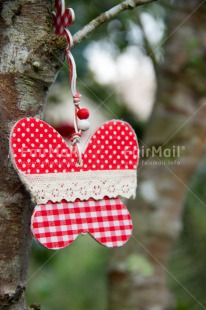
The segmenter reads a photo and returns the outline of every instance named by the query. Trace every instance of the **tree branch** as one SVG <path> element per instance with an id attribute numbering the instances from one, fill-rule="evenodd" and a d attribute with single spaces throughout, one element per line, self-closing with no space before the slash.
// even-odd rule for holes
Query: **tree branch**
<path id="1" fill-rule="evenodd" d="M 126 0 L 121 3 L 113 7 L 107 11 L 101 14 L 96 18 L 92 20 L 92 21 L 77 32 L 73 37 L 73 43 L 72 48 L 76 45 L 80 43 L 91 33 L 97 28 L 104 23 L 110 20 L 116 16 L 118 14 L 126 10 L 133 9 L 138 6 L 152 2 L 156 1 L 158 0 Z"/>
<path id="2" fill-rule="evenodd" d="M 142 31 L 143 37 L 143 39 L 147 55 L 151 58 L 154 68 L 155 72 L 156 71 L 158 66 L 158 62 L 156 58 L 155 52 L 155 48 L 152 48 L 151 44 L 148 39 L 145 32 L 144 26 L 138 13 L 136 20 L 137 18 L 137 21 Z"/>

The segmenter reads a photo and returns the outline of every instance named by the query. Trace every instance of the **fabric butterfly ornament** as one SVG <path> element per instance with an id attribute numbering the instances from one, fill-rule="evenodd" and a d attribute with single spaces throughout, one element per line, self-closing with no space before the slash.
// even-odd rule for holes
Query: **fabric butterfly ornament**
<path id="1" fill-rule="evenodd" d="M 78 165 L 78 155 L 73 147 L 69 147 L 57 131 L 41 120 L 33 118 L 25 118 L 16 123 L 11 133 L 10 144 L 11 157 L 21 179 L 31 193 L 37 204 L 32 215 L 31 226 L 32 233 L 41 244 L 51 249 L 59 249 L 71 244 L 80 233 L 84 234 L 88 232 L 99 242 L 108 247 L 115 247 L 123 245 L 129 238 L 132 232 L 132 222 L 128 210 L 120 200 L 119 196 L 127 198 L 135 197 L 136 187 L 136 172 L 138 161 L 138 145 L 136 136 L 129 124 L 121 121 L 110 121 L 101 126 L 93 135 L 89 141 L 82 155 L 82 165 Z"/>
<path id="2" fill-rule="evenodd" d="M 100 243 L 108 247 L 118 247 L 126 243 L 132 233 L 132 222 L 129 212 L 119 198 L 126 198 L 135 197 L 137 183 L 136 178 L 136 171 L 138 163 L 138 144 L 136 136 L 130 125 L 122 121 L 116 120 L 109 121 L 96 130 L 88 142 L 84 151 L 82 153 L 80 145 L 82 131 L 89 129 L 88 119 L 89 115 L 88 109 L 80 108 L 80 100 L 81 96 L 76 90 L 76 67 L 74 59 L 69 49 L 72 44 L 72 37 L 66 26 L 70 26 L 76 20 L 72 9 L 65 9 L 64 0 L 55 0 L 56 13 L 53 12 L 55 33 L 64 36 L 68 42 L 66 53 L 70 71 L 70 80 L 74 106 L 74 132 L 71 138 L 71 146 L 67 144 L 56 130 L 41 120 L 33 118 L 24 118 L 17 122 L 13 127 L 10 138 L 10 152 L 12 161 L 18 172 L 20 178 L 30 192 L 37 205 L 34 209 L 31 221 L 31 231 L 34 237 L 44 246 L 50 249 L 58 249 L 66 247 L 74 241 L 79 234 L 86 234 L 87 232 Z"/>

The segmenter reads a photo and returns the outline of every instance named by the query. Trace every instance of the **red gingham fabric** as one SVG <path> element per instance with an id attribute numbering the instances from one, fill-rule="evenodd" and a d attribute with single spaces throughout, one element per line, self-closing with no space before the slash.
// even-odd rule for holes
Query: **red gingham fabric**
<path id="1" fill-rule="evenodd" d="M 50 249 L 58 249 L 66 247 L 74 241 L 79 234 L 85 234 L 89 232 L 91 236 L 95 238 L 98 242 L 108 247 L 118 247 L 126 243 L 132 233 L 132 221 L 129 213 L 127 209 L 124 205 L 118 198 L 112 199 L 105 197 L 104 199 L 97 201 L 90 199 L 87 201 L 80 201 L 78 200 L 73 203 L 64 202 L 56 203 L 49 202 L 46 204 L 37 206 L 34 211 L 32 216 L 31 227 L 32 233 L 42 245 Z"/>
<path id="2" fill-rule="evenodd" d="M 10 146 L 11 155 L 16 167 L 19 171 L 20 177 L 27 186 L 35 182 L 26 182 L 25 174 L 35 176 L 36 180 L 40 179 L 40 175 L 77 173 L 78 179 L 78 172 L 84 172 L 93 171 L 98 174 L 102 171 L 109 171 L 109 173 L 116 170 L 124 171 L 128 170 L 135 171 L 138 164 L 138 143 L 134 132 L 130 125 L 121 121 L 110 121 L 99 127 L 90 140 L 82 154 L 82 166 L 77 165 L 78 158 L 74 148 L 70 148 L 56 130 L 41 120 L 32 118 L 24 118 L 15 124 L 11 133 Z M 62 192 L 59 200 L 50 195 L 43 202 L 49 201 L 47 203 L 38 205 L 33 212 L 31 224 L 31 230 L 33 234 L 41 244 L 50 249 L 59 249 L 71 244 L 80 233 L 85 234 L 88 232 L 99 242 L 108 247 L 115 247 L 122 246 L 129 238 L 132 232 L 132 222 L 128 210 L 118 198 L 111 186 L 113 200 L 105 197 L 101 200 L 94 200 L 93 198 L 83 201 L 77 200 L 71 204 L 71 197 L 67 196 L 68 201 L 54 202 L 62 200 Z M 65 9 L 65 0 L 55 0 L 56 13 L 53 13 L 55 33 L 66 38 L 68 42 L 68 50 L 72 43 L 72 37 L 70 33 L 66 28 L 72 24 L 75 20 L 75 15 L 72 9 Z M 33 187 L 29 187 L 35 199 L 38 196 Z M 122 190 L 123 194 L 131 184 L 126 184 L 126 189 Z M 94 189 L 98 191 L 100 186 L 95 184 Z M 81 199 L 86 199 L 84 193 Z M 94 196 L 89 193 L 89 198 Z M 37 202 L 42 203 L 42 198 Z M 79 192 L 76 197 L 80 198 Z M 102 181 L 104 185 L 107 181 Z M 62 189 L 64 184 L 60 184 Z M 58 192 L 58 187 L 54 189 Z M 52 181 L 55 187 L 56 183 Z M 101 198 L 106 194 L 104 193 Z"/>
<path id="3" fill-rule="evenodd" d="M 55 32 L 57 35 L 64 36 L 67 40 L 70 47 L 72 43 L 72 37 L 70 33 L 66 28 L 67 27 L 71 26 L 71 24 L 73 24 L 75 20 L 75 14 L 73 10 L 74 9 L 68 8 L 65 11 L 65 1 L 63 0 L 55 0 L 56 14 L 54 11 L 53 13 L 53 17 Z"/>
<path id="4" fill-rule="evenodd" d="M 112 171 L 119 170 L 136 170 L 138 162 L 138 143 L 134 132 L 130 125 L 124 122 L 117 120 L 107 122 L 97 129 L 89 141 L 82 155 L 83 165 L 81 166 L 76 165 L 77 161 L 77 154 L 68 146 L 60 135 L 56 130 L 46 123 L 38 119 L 30 118 L 24 118 L 15 124 L 11 133 L 10 146 L 12 158 L 24 183 L 24 175 L 33 175 L 38 178 L 40 174 L 67 174 L 77 173 L 78 179 L 78 172 L 84 172 L 93 171 L 98 174 L 102 171 L 108 171 L 112 175 Z M 97 201 L 93 199 L 81 201 L 56 203 L 56 200 L 45 204 L 41 204 L 36 207 L 32 219 L 32 232 L 39 242 L 49 248 L 56 249 L 64 247 L 68 245 L 76 238 L 79 233 L 86 233 L 87 231 L 98 241 L 108 247 L 115 247 L 123 245 L 131 235 L 132 224 L 130 216 L 126 208 L 119 199 L 113 196 L 114 199 L 105 198 Z M 51 196 L 48 200 L 52 200 Z"/>

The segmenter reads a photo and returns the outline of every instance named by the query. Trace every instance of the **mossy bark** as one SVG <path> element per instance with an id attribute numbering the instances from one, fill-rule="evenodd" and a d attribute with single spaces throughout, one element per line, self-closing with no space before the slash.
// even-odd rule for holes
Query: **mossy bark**
<path id="1" fill-rule="evenodd" d="M 9 153 L 9 137 L 10 131 L 14 123 L 22 117 L 31 116 L 41 117 L 44 107 L 49 87 L 53 82 L 57 73 L 61 66 L 61 57 L 66 44 L 65 40 L 57 36 L 53 35 L 51 13 L 53 1 L 43 0 L 1 0 L 0 5 L 0 120 L 0 147 L 1 151 L 0 158 L 0 240 L 0 308 L 3 309 L 21 310 L 26 309 L 24 297 L 27 277 L 28 258 L 31 239 L 29 230 L 32 207 L 29 195 L 25 190 L 18 177 L 8 157 Z"/>

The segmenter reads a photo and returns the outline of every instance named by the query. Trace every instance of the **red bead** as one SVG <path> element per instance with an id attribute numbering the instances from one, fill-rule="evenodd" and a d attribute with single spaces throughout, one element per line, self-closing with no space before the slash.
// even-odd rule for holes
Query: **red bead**
<path id="1" fill-rule="evenodd" d="M 77 114 L 78 118 L 82 120 L 83 119 L 87 119 L 89 116 L 89 110 L 85 108 L 82 108 L 78 110 Z"/>

